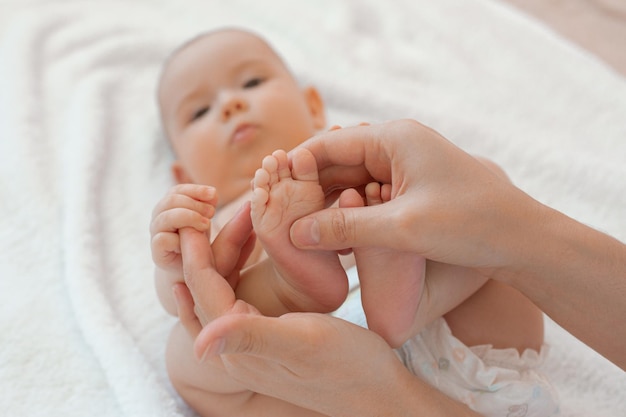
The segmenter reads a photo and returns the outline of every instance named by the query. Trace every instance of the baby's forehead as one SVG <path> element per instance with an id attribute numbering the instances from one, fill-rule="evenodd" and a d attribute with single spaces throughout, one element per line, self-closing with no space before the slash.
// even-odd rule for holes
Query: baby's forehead
<path id="1" fill-rule="evenodd" d="M 237 66 L 244 62 L 265 62 L 274 68 L 281 68 L 280 72 L 291 76 L 291 73 L 283 60 L 267 41 L 255 34 L 244 30 L 234 29 L 223 29 L 204 33 L 184 43 L 172 52 L 163 65 L 157 88 L 157 97 L 162 114 L 170 111 L 180 99 L 183 90 L 193 88 L 196 83 L 204 84 L 208 72 L 219 68 L 218 73 L 222 71 L 229 72 L 228 68 Z"/>
<path id="2" fill-rule="evenodd" d="M 234 48 L 242 53 L 248 53 L 252 51 L 256 54 L 261 54 L 278 61 L 282 63 L 282 59 L 267 41 L 252 32 L 236 29 L 226 29 L 204 33 L 194 38 L 177 48 L 170 57 L 168 65 L 169 66 L 183 58 L 189 59 L 190 56 L 199 58 L 218 54 L 221 48 Z"/>
<path id="3" fill-rule="evenodd" d="M 173 51 L 163 65 L 159 82 L 159 90 L 166 84 L 177 83 L 182 73 L 184 79 L 189 68 L 204 67 L 207 63 L 219 61 L 225 65 L 229 62 L 251 57 L 276 64 L 289 72 L 288 68 L 284 61 L 268 42 L 256 34 L 242 30 L 234 29 L 228 29 L 204 33 L 186 42 Z"/>

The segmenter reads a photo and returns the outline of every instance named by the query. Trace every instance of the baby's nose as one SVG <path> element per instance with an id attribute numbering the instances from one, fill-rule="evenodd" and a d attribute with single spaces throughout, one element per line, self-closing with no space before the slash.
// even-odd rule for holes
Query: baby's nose
<path id="1" fill-rule="evenodd" d="M 226 121 L 235 114 L 243 111 L 247 110 L 248 106 L 245 100 L 239 97 L 230 97 L 223 106 L 222 111 L 222 117 L 223 121 Z"/>

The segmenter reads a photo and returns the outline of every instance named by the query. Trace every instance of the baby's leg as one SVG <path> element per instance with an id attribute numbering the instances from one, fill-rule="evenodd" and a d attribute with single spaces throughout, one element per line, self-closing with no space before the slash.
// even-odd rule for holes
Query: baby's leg
<path id="1" fill-rule="evenodd" d="M 515 348 L 521 353 L 526 349 L 539 350 L 543 343 L 543 312 L 517 290 L 501 282 L 489 280 L 474 294 L 444 316 L 453 334 L 468 346 L 481 345 L 491 345 L 495 348 Z M 504 171 L 497 165 L 489 160 L 478 158 L 484 165 L 502 178 L 508 179 Z"/>
<path id="2" fill-rule="evenodd" d="M 496 349 L 515 348 L 520 354 L 527 349 L 539 351 L 543 343 L 543 313 L 521 293 L 506 284 L 496 281 L 490 280 L 474 294 L 458 306 L 444 315 L 452 334 L 468 346 L 489 345 Z"/>
<path id="3" fill-rule="evenodd" d="M 396 251 L 384 248 L 353 248 L 358 271 L 361 288 L 362 305 L 367 319 L 368 327 L 380 335 L 393 347 L 397 347 L 401 345 L 412 335 L 411 331 L 422 295 L 425 273 L 425 259 L 412 253 Z M 390 184 L 381 186 L 377 183 L 371 183 L 366 186 L 365 191 L 367 205 L 381 204 L 390 199 Z M 340 207 L 358 207 L 363 205 L 363 201 L 360 195 L 354 190 L 346 190 L 340 197 Z"/>
<path id="4" fill-rule="evenodd" d="M 338 308 L 347 296 L 348 288 L 347 277 L 336 252 L 301 250 L 292 245 L 290 238 L 290 227 L 295 220 L 313 212 L 324 208 L 325 198 L 324 193 L 318 181 L 318 172 L 315 158 L 307 149 L 297 150 L 293 155 L 291 169 L 287 155 L 284 151 L 277 151 L 263 160 L 262 168 L 257 171 L 253 182 L 254 194 L 252 198 L 251 214 L 254 230 L 278 273 L 275 289 L 280 300 L 292 311 L 306 311 L 329 312 Z"/>

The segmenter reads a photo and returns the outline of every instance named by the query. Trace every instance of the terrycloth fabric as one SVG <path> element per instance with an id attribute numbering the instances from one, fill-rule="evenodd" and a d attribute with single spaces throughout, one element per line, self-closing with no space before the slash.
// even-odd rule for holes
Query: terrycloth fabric
<path id="1" fill-rule="evenodd" d="M 252 1 L 100 0 L 4 0 L 0 6 L 0 335 L 0 410 L 8 416 L 193 416 L 168 384 L 163 360 L 166 337 L 173 321 L 160 307 L 153 289 L 148 227 L 152 207 L 171 184 L 168 168 L 171 156 L 160 132 L 154 94 L 160 64 L 174 46 L 201 31 L 226 25 L 244 26 L 262 32 L 284 56 L 301 79 L 319 87 L 327 103 L 329 121 L 341 124 L 409 117 L 426 122 L 468 151 L 488 156 L 504 167 L 514 182 L 531 195 L 580 220 L 626 241 L 626 82 L 601 63 L 530 20 L 492 0 L 427 0 L 294 2 L 289 0 Z M 545 367 L 559 391 L 564 416 L 621 416 L 626 408 L 626 375 L 552 323 L 548 322 L 547 341 L 553 348 Z"/>

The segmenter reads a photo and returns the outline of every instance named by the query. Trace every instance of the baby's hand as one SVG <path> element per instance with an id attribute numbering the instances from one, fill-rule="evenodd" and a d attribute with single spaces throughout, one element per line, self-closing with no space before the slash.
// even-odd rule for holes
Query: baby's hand
<path id="1" fill-rule="evenodd" d="M 217 202 L 217 195 L 214 187 L 192 184 L 181 184 L 171 188 L 162 200 L 154 208 L 150 225 L 152 258 L 157 267 L 170 272 L 179 272 L 182 278 L 182 260 L 178 230 L 185 227 L 190 227 L 202 232 L 210 230 L 210 218 L 214 215 Z"/>

